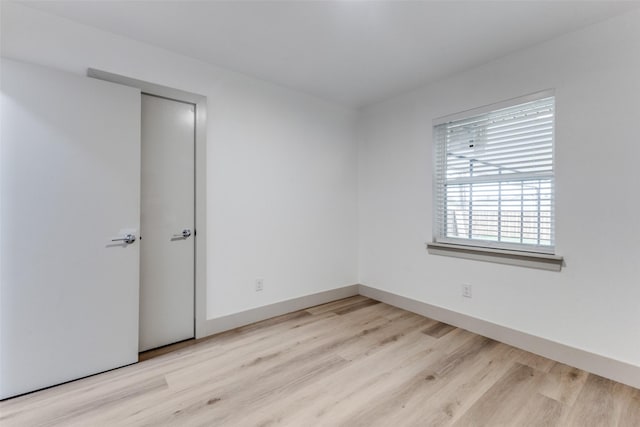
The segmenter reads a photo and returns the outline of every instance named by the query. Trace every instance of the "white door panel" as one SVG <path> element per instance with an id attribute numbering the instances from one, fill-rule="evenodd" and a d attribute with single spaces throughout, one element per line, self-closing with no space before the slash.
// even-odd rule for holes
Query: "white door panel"
<path id="1" fill-rule="evenodd" d="M 142 127 L 141 268 L 140 321 L 140 351 L 146 350 L 190 338 L 194 336 L 194 169 L 195 114 L 193 105 L 163 98 L 142 94 Z M 185 238 L 179 237 L 183 230 L 190 230 L 191 236 Z"/>
<path id="2" fill-rule="evenodd" d="M 0 399 L 136 362 L 138 346 L 139 272 L 139 241 L 129 244 L 110 242 L 122 232 L 139 230 L 140 130 L 140 94 L 139 90 L 3 58 L 1 83 L 2 111 L 0 171 L 1 175 L 0 362 Z"/>

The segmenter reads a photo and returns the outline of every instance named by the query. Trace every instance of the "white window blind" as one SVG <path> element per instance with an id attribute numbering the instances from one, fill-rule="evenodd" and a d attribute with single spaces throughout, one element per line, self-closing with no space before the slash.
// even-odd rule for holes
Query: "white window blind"
<path id="1" fill-rule="evenodd" d="M 514 105 L 434 125 L 435 151 L 435 240 L 438 242 L 548 253 L 554 252 L 554 97 L 547 94 L 543 99 L 514 101 Z"/>

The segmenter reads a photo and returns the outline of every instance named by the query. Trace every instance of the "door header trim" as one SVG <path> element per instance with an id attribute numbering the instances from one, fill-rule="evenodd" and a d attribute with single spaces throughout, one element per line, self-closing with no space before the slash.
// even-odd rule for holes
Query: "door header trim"
<path id="1" fill-rule="evenodd" d="M 136 79 L 121 75 L 92 68 L 88 68 L 86 76 L 98 79 L 133 87 L 140 89 L 142 92 L 182 102 L 192 103 L 198 105 L 206 102 L 205 96 L 165 86 Z"/>

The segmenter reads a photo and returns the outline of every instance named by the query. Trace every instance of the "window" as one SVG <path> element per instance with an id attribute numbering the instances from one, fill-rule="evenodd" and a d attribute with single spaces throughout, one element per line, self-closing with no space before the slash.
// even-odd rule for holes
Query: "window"
<path id="1" fill-rule="evenodd" d="M 434 125 L 435 157 L 435 187 L 434 195 L 435 217 L 435 242 L 500 249 L 525 251 L 552 254 L 554 249 L 554 97 L 550 91 L 488 107 L 482 112 L 476 111 L 444 119 Z"/>

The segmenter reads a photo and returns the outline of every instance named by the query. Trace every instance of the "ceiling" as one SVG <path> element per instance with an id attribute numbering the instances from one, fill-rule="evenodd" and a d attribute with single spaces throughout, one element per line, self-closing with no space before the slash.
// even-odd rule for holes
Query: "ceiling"
<path id="1" fill-rule="evenodd" d="M 640 2 L 603 1 L 324 1 L 66 1 L 22 1 L 21 3 L 83 23 L 301 91 L 350 107 L 361 107 L 516 51 L 639 7 Z"/>

